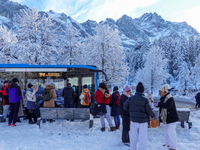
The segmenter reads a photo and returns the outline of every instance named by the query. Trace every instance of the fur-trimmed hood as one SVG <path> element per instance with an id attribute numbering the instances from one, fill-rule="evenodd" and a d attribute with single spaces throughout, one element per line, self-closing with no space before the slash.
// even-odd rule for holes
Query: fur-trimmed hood
<path id="1" fill-rule="evenodd" d="M 109 98 L 111 95 L 110 90 L 108 94 L 106 91 L 106 94 L 105 91 L 105 90 L 101 88 L 98 88 L 103 94 L 105 93 L 105 95 L 106 98 Z"/>
<path id="2" fill-rule="evenodd" d="M 51 89 L 55 89 L 55 86 L 51 85 L 52 84 L 47 84 L 45 88 L 48 90 Z"/>

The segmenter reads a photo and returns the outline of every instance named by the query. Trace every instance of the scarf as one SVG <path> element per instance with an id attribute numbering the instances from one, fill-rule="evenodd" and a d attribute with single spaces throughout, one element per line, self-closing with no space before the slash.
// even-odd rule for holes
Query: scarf
<path id="1" fill-rule="evenodd" d="M 105 90 L 101 88 L 97 88 L 104 94 L 105 94 L 105 97 L 108 98 L 111 96 L 110 90 L 109 93 L 105 92 Z"/>
<path id="2" fill-rule="evenodd" d="M 130 94 L 125 91 L 123 91 L 122 94 L 127 95 L 125 96 L 130 97 Z"/>
<path id="3" fill-rule="evenodd" d="M 160 117 L 162 121 L 163 124 L 167 124 L 166 120 L 167 122 L 167 109 L 163 108 L 161 110 Z M 165 98 L 163 103 L 165 103 L 173 96 L 169 93 Z"/>
<path id="4" fill-rule="evenodd" d="M 33 92 L 33 89 L 29 88 L 27 88 L 27 91 L 29 91 Z"/>

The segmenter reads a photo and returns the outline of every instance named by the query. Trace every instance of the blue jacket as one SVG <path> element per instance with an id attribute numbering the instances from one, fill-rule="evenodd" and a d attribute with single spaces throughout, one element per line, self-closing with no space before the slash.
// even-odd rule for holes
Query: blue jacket
<path id="1" fill-rule="evenodd" d="M 14 83 L 12 83 L 8 88 L 7 93 L 9 96 L 9 102 L 12 103 L 16 103 L 20 101 L 22 97 L 22 94 L 20 86 Z"/>

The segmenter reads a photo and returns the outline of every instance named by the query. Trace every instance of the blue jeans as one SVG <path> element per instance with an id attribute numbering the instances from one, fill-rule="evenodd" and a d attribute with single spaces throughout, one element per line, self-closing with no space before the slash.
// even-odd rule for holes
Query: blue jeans
<path id="1" fill-rule="evenodd" d="M 73 108 L 73 102 L 65 104 L 64 103 L 64 107 L 67 108 Z"/>
<path id="2" fill-rule="evenodd" d="M 120 125 L 120 117 L 118 116 L 114 116 L 115 125 Z"/>

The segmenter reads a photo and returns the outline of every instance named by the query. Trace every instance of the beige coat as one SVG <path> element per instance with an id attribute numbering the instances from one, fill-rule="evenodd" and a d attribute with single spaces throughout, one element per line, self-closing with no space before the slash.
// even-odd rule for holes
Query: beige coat
<path id="1" fill-rule="evenodd" d="M 50 88 L 50 95 L 51 99 L 48 101 L 44 101 L 43 107 L 55 107 L 55 100 L 54 100 L 57 96 L 55 91 L 55 87 L 52 85 L 48 84 L 48 86 L 47 84 L 45 89 L 49 90 Z"/>
<path id="2" fill-rule="evenodd" d="M 24 99 L 23 94 L 22 92 L 22 99 L 20 100 L 20 104 L 18 113 L 18 117 L 24 116 L 22 104 L 24 103 Z"/>

